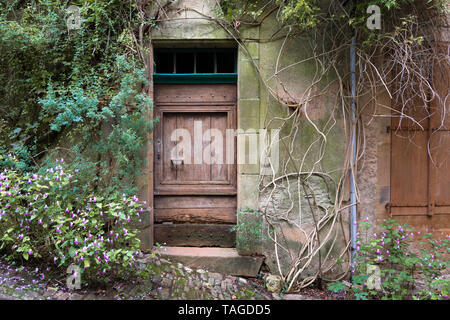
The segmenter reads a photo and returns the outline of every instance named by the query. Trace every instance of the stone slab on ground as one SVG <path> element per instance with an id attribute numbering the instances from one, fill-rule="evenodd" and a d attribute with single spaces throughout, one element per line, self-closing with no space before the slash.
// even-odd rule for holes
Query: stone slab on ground
<path id="1" fill-rule="evenodd" d="M 237 253 L 236 249 L 232 248 L 211 248 L 189 247 L 165 247 L 161 248 L 154 248 L 154 251 L 158 253 L 163 257 L 167 258 L 173 261 L 180 262 L 189 267 L 205 269 L 208 271 L 237 276 L 255 277 L 258 273 L 264 260 L 264 257 L 252 256 L 242 256 Z"/>
<path id="2" fill-rule="evenodd" d="M 284 300 L 306 300 L 308 299 L 304 296 L 300 294 L 285 294 L 283 297 Z"/>

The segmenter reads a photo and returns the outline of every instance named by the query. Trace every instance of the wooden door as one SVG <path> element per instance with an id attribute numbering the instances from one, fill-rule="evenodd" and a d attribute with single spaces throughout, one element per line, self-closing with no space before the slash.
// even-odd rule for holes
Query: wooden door
<path id="1" fill-rule="evenodd" d="M 431 217 L 435 215 L 450 215 L 450 115 L 442 113 L 442 105 L 432 102 L 428 107 L 418 103 L 414 106 L 401 110 L 403 114 L 409 116 L 410 119 L 404 117 L 400 118 L 396 117 L 392 118 L 391 137 L 391 194 L 390 213 L 394 216 L 418 216 L 423 215 Z"/>
<path id="2" fill-rule="evenodd" d="M 230 229 L 236 222 L 236 152 L 234 131 L 236 127 L 236 86 L 231 84 L 201 85 L 162 85 L 155 85 L 155 109 L 154 114 L 159 120 L 154 132 L 154 220 L 155 242 L 169 246 L 202 246 L 235 247 L 235 235 Z"/>

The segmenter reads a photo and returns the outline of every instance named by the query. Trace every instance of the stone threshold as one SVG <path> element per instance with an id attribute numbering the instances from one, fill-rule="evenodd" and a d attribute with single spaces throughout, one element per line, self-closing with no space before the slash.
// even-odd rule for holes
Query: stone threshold
<path id="1" fill-rule="evenodd" d="M 254 277 L 258 274 L 265 257 L 260 256 L 240 256 L 235 248 L 191 247 L 164 247 L 160 248 L 154 247 L 153 252 L 158 253 L 163 257 L 172 261 L 179 262 L 187 266 L 198 269 L 204 269 L 213 272 L 236 276 Z"/>

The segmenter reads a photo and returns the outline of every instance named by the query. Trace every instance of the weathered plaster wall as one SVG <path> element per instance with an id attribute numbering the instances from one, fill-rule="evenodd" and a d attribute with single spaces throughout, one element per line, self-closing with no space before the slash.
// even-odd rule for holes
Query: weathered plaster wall
<path id="1" fill-rule="evenodd" d="M 210 40 L 229 39 L 228 34 L 214 22 L 207 17 L 214 17 L 218 7 L 216 1 L 212 0 L 175 0 L 170 6 L 166 17 L 164 14 L 164 21 L 158 23 L 158 26 L 152 31 L 152 39 L 156 41 L 161 40 Z"/>
<path id="2" fill-rule="evenodd" d="M 301 108 L 303 112 L 298 125 L 298 132 L 293 142 L 289 135 L 294 123 L 287 123 L 280 133 L 281 138 L 286 137 L 280 147 L 280 167 L 288 161 L 292 161 L 286 170 L 279 169 L 277 176 L 287 173 L 313 171 L 328 173 L 336 181 L 340 178 L 346 140 L 343 124 L 342 115 L 336 102 L 338 91 L 336 84 L 332 84 L 325 95 L 318 95 Z M 258 207 L 261 212 L 265 212 L 274 226 L 279 244 L 277 252 L 283 274 L 288 271 L 302 246 L 306 243 L 306 235 L 314 229 L 314 222 L 310 206 L 311 204 L 317 221 L 325 214 L 324 210 L 330 210 L 335 199 L 334 181 L 315 176 L 307 181 L 314 192 L 317 204 L 324 209 L 317 209 L 309 192 L 307 196 L 300 185 L 296 176 L 286 179 L 276 188 L 269 203 L 269 195 L 272 191 L 272 187 L 266 188 L 259 196 Z M 314 60 L 301 63 L 297 63 L 311 57 L 313 40 L 306 37 L 285 42 L 284 36 L 274 41 L 264 41 L 260 43 L 259 63 L 261 76 L 265 83 L 287 101 L 301 101 L 307 94 L 316 95 L 324 86 L 324 81 L 310 91 L 310 87 L 320 72 Z M 268 94 L 266 86 L 261 86 L 260 97 L 261 97 L 260 122 L 262 127 L 267 127 L 268 122 L 275 117 L 284 117 L 293 111 L 278 102 Z M 274 241 L 264 240 L 262 251 L 266 258 L 266 262 L 274 273 L 278 273 L 278 268 Z M 265 39 L 271 38 L 280 27 L 274 14 L 264 21 L 260 28 L 260 38 Z M 326 144 L 312 143 L 320 137 L 316 130 L 306 119 L 304 111 L 320 130 L 328 131 Z M 325 240 L 326 229 L 320 233 L 320 238 L 327 243 L 323 252 L 329 247 L 335 234 Z M 341 250 L 344 243 L 340 233 L 334 249 L 335 254 Z M 311 275 L 317 264 L 316 258 L 303 275 Z M 280 127 L 284 122 L 273 121 L 268 129 Z M 291 155 L 286 151 L 291 142 L 295 146 Z M 322 146 L 325 148 L 323 159 L 318 163 Z M 270 182 L 270 177 L 264 177 L 262 186 Z M 333 80 L 333 74 L 329 73 L 326 77 L 326 81 Z M 278 36 L 285 34 L 288 30 L 278 31 Z M 284 70 L 278 73 L 278 80 L 273 76 L 279 70 Z"/>

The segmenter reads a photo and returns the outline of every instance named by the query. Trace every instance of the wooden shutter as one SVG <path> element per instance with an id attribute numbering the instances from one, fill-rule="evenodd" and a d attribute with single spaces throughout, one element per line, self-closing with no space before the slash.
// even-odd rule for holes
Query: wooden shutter
<path id="1" fill-rule="evenodd" d="M 393 216 L 400 215 L 443 215 L 450 214 L 450 107 L 448 101 L 439 101 L 435 98 L 427 107 L 418 102 L 406 109 L 394 108 L 390 131 L 391 131 L 391 195 L 390 212 Z M 434 81 L 437 90 L 444 97 L 448 94 L 449 82 L 449 71 L 436 70 Z M 400 110 L 406 117 L 398 117 Z M 408 115 L 415 120 L 407 119 Z"/>

